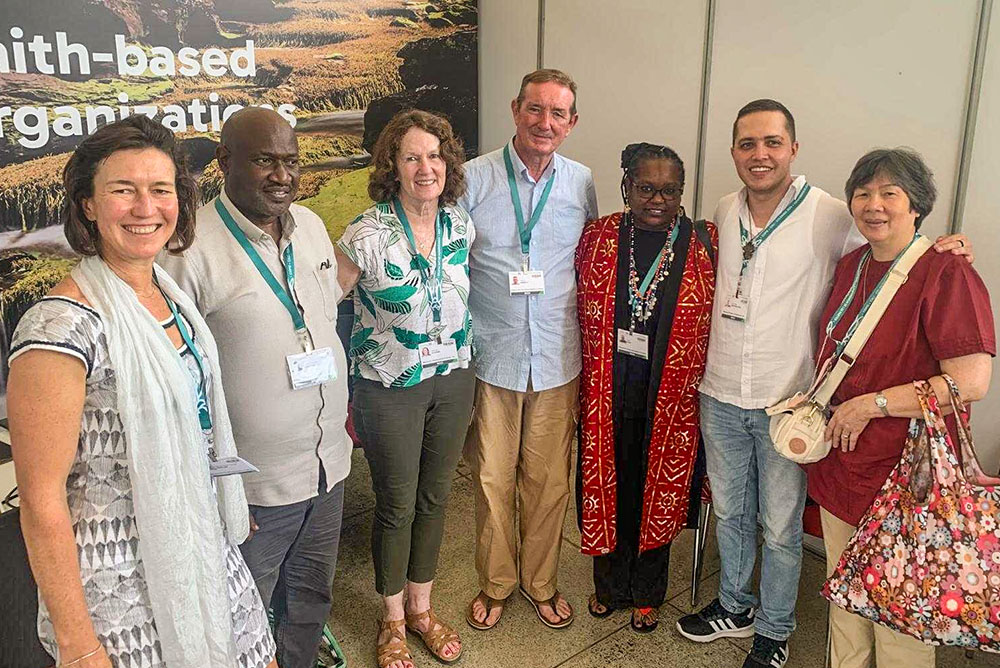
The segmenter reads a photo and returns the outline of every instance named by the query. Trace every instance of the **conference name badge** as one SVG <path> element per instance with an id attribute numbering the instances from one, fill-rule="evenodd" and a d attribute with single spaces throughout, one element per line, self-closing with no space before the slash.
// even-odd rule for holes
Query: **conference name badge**
<path id="1" fill-rule="evenodd" d="M 544 284 L 544 272 L 541 270 L 529 270 L 527 271 L 518 271 L 508 272 L 509 280 L 509 290 L 511 295 L 517 295 L 524 294 L 528 295 L 537 294 L 544 294 L 545 289 Z"/>
<path id="2" fill-rule="evenodd" d="M 619 328 L 617 331 L 617 350 L 621 353 L 645 360 L 649 358 L 648 349 L 648 335 L 633 332 L 625 329 Z"/>
<path id="3" fill-rule="evenodd" d="M 748 315 L 749 305 L 747 297 L 733 296 L 727 299 L 722 311 L 722 316 L 740 322 L 745 321 Z"/>
<path id="4" fill-rule="evenodd" d="M 449 364 L 458 360 L 458 355 L 456 341 L 453 339 L 448 339 L 443 342 L 429 342 L 421 344 L 419 348 L 420 359 L 422 367 L 436 366 L 440 364 Z"/>
<path id="5" fill-rule="evenodd" d="M 259 469 L 250 463 L 238 456 L 234 456 L 210 461 L 210 474 L 213 478 L 218 477 L 248 473 L 258 473 Z"/>
<path id="6" fill-rule="evenodd" d="M 320 385 L 337 378 L 337 369 L 332 347 L 326 347 L 310 351 L 286 356 L 291 384 L 294 391 Z"/>

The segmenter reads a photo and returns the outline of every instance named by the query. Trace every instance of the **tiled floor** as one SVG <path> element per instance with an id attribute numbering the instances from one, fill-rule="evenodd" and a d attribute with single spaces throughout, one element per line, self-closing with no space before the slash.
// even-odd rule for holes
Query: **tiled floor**
<path id="1" fill-rule="evenodd" d="M 579 536 L 572 513 L 567 519 L 558 586 L 578 611 L 575 622 L 559 632 L 541 626 L 528 602 L 516 595 L 509 600 L 499 625 L 489 632 L 474 631 L 464 623 L 465 607 L 478 590 L 474 564 L 474 515 L 472 489 L 467 469 L 462 464 L 457 473 L 450 502 L 433 601 L 437 614 L 452 623 L 461 635 L 466 650 L 458 665 L 490 668 L 682 667 L 689 668 L 741 666 L 751 640 L 722 640 L 702 646 L 680 637 L 673 628 L 677 617 L 690 612 L 690 587 L 692 531 L 686 531 L 674 542 L 667 604 L 661 608 L 659 629 L 643 636 L 629 629 L 627 612 L 618 612 L 605 619 L 595 619 L 586 613 L 586 599 L 592 591 L 591 559 L 579 553 Z M 367 464 L 357 449 L 345 496 L 345 516 L 335 588 L 331 626 L 347 656 L 349 668 L 375 667 L 374 636 L 378 600 L 374 591 L 369 539 L 374 504 Z M 826 602 L 817 593 L 823 580 L 823 561 L 808 552 L 804 558 L 798 605 L 798 627 L 791 641 L 788 668 L 823 668 Z M 938 650 L 938 668 L 965 668 L 1000 667 L 1000 658 L 979 653 L 969 660 L 961 650 Z M 709 538 L 698 606 L 714 597 L 718 580 L 718 559 L 713 538 Z M 409 644 L 418 668 L 440 665 L 411 634 Z"/>

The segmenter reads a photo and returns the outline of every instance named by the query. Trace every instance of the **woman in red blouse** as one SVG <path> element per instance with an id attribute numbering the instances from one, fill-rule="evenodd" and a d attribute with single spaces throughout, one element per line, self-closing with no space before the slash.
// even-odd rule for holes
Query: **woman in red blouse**
<path id="1" fill-rule="evenodd" d="M 989 296 L 982 279 L 965 259 L 956 255 L 927 252 L 915 264 L 833 398 L 833 413 L 826 435 L 834 445 L 828 457 L 807 467 L 809 495 L 820 504 L 829 575 L 858 524 L 901 455 L 910 418 L 922 415 L 911 381 L 928 378 L 943 406 L 948 406 L 949 390 L 941 374 L 946 372 L 955 380 L 966 402 L 980 400 L 989 388 L 992 356 L 996 351 L 994 325 Z M 817 360 L 821 362 L 832 355 L 872 291 L 914 237 L 937 197 L 932 175 L 917 152 L 901 149 L 871 151 L 857 162 L 844 188 L 856 225 L 869 243 L 846 255 L 837 265 L 833 289 L 820 321 Z M 831 611 L 831 656 L 834 668 L 870 665 L 873 653 L 876 666 L 934 667 L 934 648 L 832 606 Z M 834 316 L 853 286 L 857 287 L 839 321 Z M 946 418 L 952 434 L 957 434 L 953 415 Z"/>

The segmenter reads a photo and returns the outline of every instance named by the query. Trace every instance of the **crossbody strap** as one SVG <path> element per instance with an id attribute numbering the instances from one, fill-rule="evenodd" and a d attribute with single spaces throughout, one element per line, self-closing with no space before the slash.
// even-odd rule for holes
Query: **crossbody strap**
<path id="1" fill-rule="evenodd" d="M 917 261 L 932 245 L 932 240 L 921 235 L 907 250 L 889 273 L 884 284 L 830 372 L 813 396 L 813 401 L 823 408 L 827 407 L 833 395 L 852 366 L 898 290 L 906 281 L 909 272 Z"/>

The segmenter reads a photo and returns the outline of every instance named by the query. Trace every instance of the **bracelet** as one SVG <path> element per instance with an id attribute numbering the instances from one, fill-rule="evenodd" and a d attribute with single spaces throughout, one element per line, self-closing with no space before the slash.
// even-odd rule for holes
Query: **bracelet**
<path id="1" fill-rule="evenodd" d="M 56 668 L 67 668 L 74 665 L 99 653 L 103 649 L 103 645 L 100 642 L 97 647 L 93 650 L 69 662 L 65 663 L 60 663 Z"/>

